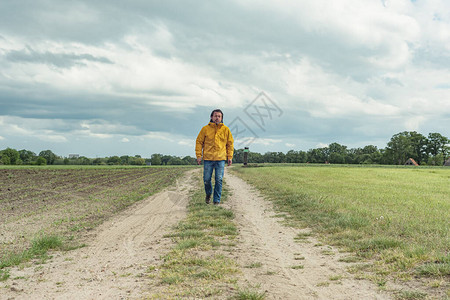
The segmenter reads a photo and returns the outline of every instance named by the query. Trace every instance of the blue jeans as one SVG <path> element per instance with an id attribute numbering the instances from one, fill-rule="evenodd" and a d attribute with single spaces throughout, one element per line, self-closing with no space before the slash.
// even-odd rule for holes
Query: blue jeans
<path id="1" fill-rule="evenodd" d="M 212 186 L 211 182 L 213 170 L 215 170 L 215 182 L 213 200 L 214 203 L 220 203 L 221 198 L 222 186 L 222 180 L 224 172 L 225 160 L 219 161 L 212 161 L 204 160 L 204 170 L 203 175 L 205 190 L 206 195 L 212 195 Z"/>

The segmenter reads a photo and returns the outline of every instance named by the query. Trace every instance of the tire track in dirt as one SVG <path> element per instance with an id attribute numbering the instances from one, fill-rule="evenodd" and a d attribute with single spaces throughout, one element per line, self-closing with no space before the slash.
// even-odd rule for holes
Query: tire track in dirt
<path id="1" fill-rule="evenodd" d="M 312 237 L 308 237 L 307 241 L 295 242 L 295 238 L 300 232 L 307 233 L 307 229 L 301 230 L 284 226 L 280 223 L 281 219 L 275 218 L 275 214 L 270 202 L 264 200 L 257 191 L 244 181 L 228 171 L 224 178 L 231 191 L 231 198 L 226 204 L 235 212 L 237 225 L 240 231 L 239 241 L 236 258 L 241 266 L 246 284 L 240 282 L 241 286 L 260 286 L 257 290 L 266 291 L 266 299 L 392 299 L 387 293 L 379 291 L 375 285 L 367 281 L 353 279 L 352 275 L 345 271 L 349 264 L 337 261 L 344 256 L 331 246 L 319 246 L 319 241 Z M 293 266 L 299 266 L 296 270 Z"/>
<path id="2" fill-rule="evenodd" d="M 170 240 L 162 237 L 170 231 L 171 227 L 185 217 L 189 194 L 191 189 L 195 184 L 194 175 L 200 171 L 196 169 L 186 172 L 173 188 L 167 189 L 132 206 L 122 213 L 104 223 L 94 230 L 93 238 L 87 247 L 67 252 L 55 252 L 51 260 L 40 266 L 35 265 L 21 269 L 15 268 L 11 269 L 11 279 L 1 285 L 0 299 L 139 299 L 150 294 L 148 287 L 152 280 L 144 275 L 148 266 L 160 265 L 161 261 L 160 256 L 170 250 Z M 6 283 L 10 286 L 5 288 Z"/>

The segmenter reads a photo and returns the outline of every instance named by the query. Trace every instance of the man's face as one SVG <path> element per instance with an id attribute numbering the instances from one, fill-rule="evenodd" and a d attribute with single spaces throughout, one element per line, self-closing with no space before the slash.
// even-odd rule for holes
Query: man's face
<path id="1" fill-rule="evenodd" d="M 222 120 L 222 114 L 219 112 L 214 112 L 213 117 L 212 115 L 212 120 L 215 124 L 219 124 Z"/>

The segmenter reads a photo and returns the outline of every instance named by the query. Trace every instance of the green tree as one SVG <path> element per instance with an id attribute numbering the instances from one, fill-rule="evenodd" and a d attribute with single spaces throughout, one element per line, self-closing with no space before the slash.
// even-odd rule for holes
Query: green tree
<path id="1" fill-rule="evenodd" d="M 348 152 L 347 150 L 347 146 L 341 145 L 337 143 L 331 143 L 328 147 L 329 158 L 329 162 L 331 163 L 335 163 L 342 164 L 346 162 L 346 157 Z"/>
<path id="2" fill-rule="evenodd" d="M 169 155 L 165 155 L 161 157 L 161 158 L 162 165 L 167 165 L 169 161 L 169 160 L 173 157 Z"/>
<path id="3" fill-rule="evenodd" d="M 286 153 L 285 158 L 286 163 L 302 163 L 306 162 L 306 153 L 307 152 L 290 150 Z"/>
<path id="4" fill-rule="evenodd" d="M 185 164 L 183 160 L 178 157 L 173 156 L 168 160 L 167 165 L 183 165 Z"/>
<path id="5" fill-rule="evenodd" d="M 307 161 L 311 163 L 323 163 L 327 161 L 328 161 L 328 148 L 326 147 L 322 148 L 320 148 L 312 149 L 308 150 L 307 155 Z"/>
<path id="6" fill-rule="evenodd" d="M 58 157 L 58 156 L 54 154 L 51 150 L 44 150 L 39 153 L 39 156 L 45 158 L 47 164 L 52 165 Z"/>
<path id="7" fill-rule="evenodd" d="M 264 158 L 262 154 L 257 152 L 254 152 L 250 151 L 248 155 L 248 163 L 262 163 L 264 162 Z M 243 163 L 243 160 L 240 162 Z"/>
<path id="8" fill-rule="evenodd" d="M 81 156 L 78 158 L 79 164 L 84 165 L 91 165 L 92 163 L 91 159 L 88 158 L 84 156 Z"/>
<path id="9" fill-rule="evenodd" d="M 197 164 L 197 160 L 194 158 L 190 156 L 186 156 L 182 158 L 182 162 L 183 160 L 184 164 L 189 165 L 195 165 Z"/>
<path id="10" fill-rule="evenodd" d="M 127 165 L 131 164 L 131 161 L 130 161 L 132 158 L 130 156 L 126 155 L 122 156 L 120 156 L 120 164 L 123 165 Z"/>
<path id="11" fill-rule="evenodd" d="M 99 165 L 104 164 L 103 160 L 100 158 L 95 158 L 92 163 L 95 165 Z"/>
<path id="12" fill-rule="evenodd" d="M 361 162 L 359 163 L 368 164 L 375 164 L 373 163 L 379 164 L 381 161 L 381 154 L 377 147 L 373 145 L 368 145 L 361 149 Z"/>
<path id="13" fill-rule="evenodd" d="M 407 159 L 414 155 L 414 150 L 412 146 L 409 134 L 407 131 L 393 135 L 391 139 L 387 145 L 386 152 L 387 160 L 392 164 L 397 164 L 401 165 L 405 163 Z"/>
<path id="14" fill-rule="evenodd" d="M 162 164 L 162 160 L 161 159 L 162 155 L 160 154 L 152 154 L 151 157 L 151 165 L 160 165 Z"/>
<path id="15" fill-rule="evenodd" d="M 119 156 L 112 156 L 107 159 L 107 164 L 112 165 L 119 165 L 121 162 L 121 160 Z"/>
<path id="16" fill-rule="evenodd" d="M 21 164 L 22 160 L 20 160 L 20 156 L 18 151 L 9 147 L 1 151 L 1 155 L 3 164 L 8 164 L 12 165 Z"/>
<path id="17" fill-rule="evenodd" d="M 444 136 L 439 133 L 429 133 L 428 138 L 427 150 L 431 157 L 429 158 L 428 163 L 434 165 L 442 165 L 444 161 L 447 156 L 449 147 L 447 146 L 450 142 L 448 138 Z"/>
<path id="18" fill-rule="evenodd" d="M 23 149 L 18 151 L 20 156 L 21 161 L 22 159 L 23 164 L 32 164 L 36 159 L 37 158 L 35 153 L 31 151 Z"/>
<path id="19" fill-rule="evenodd" d="M 0 154 L 0 164 L 6 165 L 10 165 L 11 164 L 10 162 L 10 158 L 7 156 L 1 156 L 1 152 Z"/>
<path id="20" fill-rule="evenodd" d="M 233 160 L 234 163 L 243 163 L 244 157 L 244 149 L 234 149 Z"/>
<path id="21" fill-rule="evenodd" d="M 426 137 L 421 134 L 414 131 L 410 132 L 409 131 L 409 135 L 412 149 L 413 149 L 413 153 L 412 158 L 414 158 L 420 165 L 427 157 L 427 149 L 428 141 Z"/>
<path id="22" fill-rule="evenodd" d="M 46 159 L 44 157 L 40 156 L 39 156 L 36 161 L 36 165 L 46 165 L 47 163 Z"/>
<path id="23" fill-rule="evenodd" d="M 285 158 L 285 154 L 281 152 L 266 152 L 263 157 L 264 157 L 264 162 L 271 163 L 283 163 L 286 161 Z"/>

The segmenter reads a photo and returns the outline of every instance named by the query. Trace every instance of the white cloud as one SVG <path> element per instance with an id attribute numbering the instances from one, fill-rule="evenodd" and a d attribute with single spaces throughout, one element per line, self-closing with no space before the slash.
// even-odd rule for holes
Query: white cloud
<path id="1" fill-rule="evenodd" d="M 324 148 L 329 146 L 329 144 L 325 143 L 318 143 L 316 146 L 316 148 Z"/>
<path id="2" fill-rule="evenodd" d="M 406 130 L 409 131 L 419 131 L 420 127 L 421 127 L 420 125 L 426 120 L 425 117 L 421 116 L 413 116 L 406 119 L 404 125 Z"/>
<path id="3" fill-rule="evenodd" d="M 0 135 L 0 140 L 4 140 L 5 138 L 1 136 Z"/>
<path id="4" fill-rule="evenodd" d="M 260 138 L 258 138 L 254 140 L 253 144 L 265 145 L 266 146 L 277 144 L 282 142 L 282 140 L 280 139 L 261 138 Z"/>
<path id="5" fill-rule="evenodd" d="M 295 144 L 287 143 L 285 143 L 286 148 L 287 147 L 294 148 L 295 146 Z"/>
<path id="6" fill-rule="evenodd" d="M 180 145 L 187 146 L 192 146 L 192 149 L 194 149 L 195 145 L 195 141 L 191 139 L 186 139 L 178 141 L 179 146 Z"/>
<path id="7" fill-rule="evenodd" d="M 43 141 L 55 143 L 60 143 L 67 142 L 68 140 L 66 137 L 58 134 L 54 134 L 52 131 L 48 131 L 48 133 L 46 134 L 40 134 L 36 135 L 37 138 Z"/>
<path id="8" fill-rule="evenodd" d="M 123 143 L 127 143 L 131 141 L 127 138 L 122 138 L 121 141 Z"/>
<path id="9" fill-rule="evenodd" d="M 169 142 L 173 142 L 176 140 L 173 138 L 171 138 L 172 135 L 168 133 L 164 132 L 147 132 L 144 136 L 143 134 L 143 138 L 153 140 L 153 139 L 171 141 Z"/>

